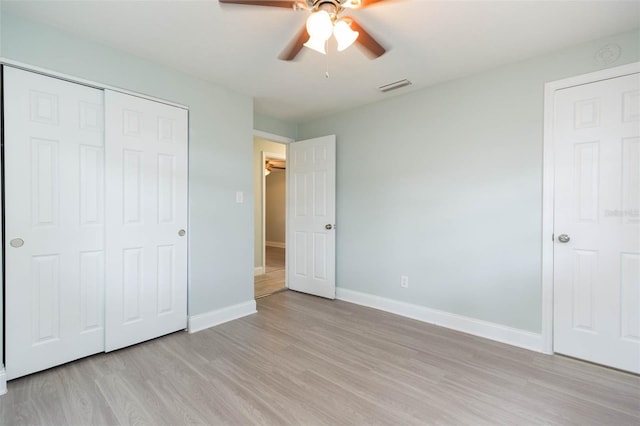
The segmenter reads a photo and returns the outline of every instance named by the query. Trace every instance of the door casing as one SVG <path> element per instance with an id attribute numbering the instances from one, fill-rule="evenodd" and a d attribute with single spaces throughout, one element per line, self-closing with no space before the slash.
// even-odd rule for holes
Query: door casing
<path id="1" fill-rule="evenodd" d="M 629 64 L 551 82 L 545 84 L 544 105 L 544 115 L 543 172 L 543 187 L 542 212 L 543 216 L 542 241 L 542 353 L 554 354 L 553 346 L 554 270 L 554 197 L 555 171 L 553 125 L 555 112 L 554 105 L 555 91 L 571 87 L 623 76 L 640 72 L 640 61 Z"/>

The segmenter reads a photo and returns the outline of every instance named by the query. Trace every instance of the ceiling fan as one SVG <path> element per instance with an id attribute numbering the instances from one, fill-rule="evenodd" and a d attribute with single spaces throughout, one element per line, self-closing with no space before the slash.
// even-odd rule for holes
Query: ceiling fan
<path id="1" fill-rule="evenodd" d="M 272 171 L 277 170 L 286 170 L 286 161 L 280 160 L 266 160 L 265 163 L 265 176 L 269 175 Z"/>
<path id="2" fill-rule="evenodd" d="M 287 61 L 293 60 L 304 46 L 326 55 L 326 43 L 333 33 L 338 43 L 338 51 L 342 51 L 354 43 L 363 49 L 366 54 L 372 59 L 382 56 L 387 50 L 379 43 L 352 17 L 342 15 L 348 9 L 361 9 L 386 0 L 219 0 L 219 3 L 244 5 L 288 8 L 294 10 L 305 10 L 311 12 L 305 26 L 283 51 L 278 58 Z"/>

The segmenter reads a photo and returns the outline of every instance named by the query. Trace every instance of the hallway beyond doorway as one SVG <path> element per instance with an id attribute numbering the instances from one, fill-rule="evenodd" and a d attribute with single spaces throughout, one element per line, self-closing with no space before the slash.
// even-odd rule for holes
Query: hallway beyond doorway
<path id="1" fill-rule="evenodd" d="M 266 247 L 266 263 L 265 268 L 266 274 L 255 276 L 254 281 L 254 297 L 257 299 L 286 289 L 285 282 L 285 248 L 270 247 Z"/>

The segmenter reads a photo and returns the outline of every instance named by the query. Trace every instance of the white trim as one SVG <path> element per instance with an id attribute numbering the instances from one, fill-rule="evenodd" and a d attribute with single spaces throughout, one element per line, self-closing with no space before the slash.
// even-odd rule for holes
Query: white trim
<path id="1" fill-rule="evenodd" d="M 253 131 L 253 135 L 260 138 L 275 142 L 284 143 L 290 143 L 295 141 L 295 140 L 291 138 L 270 133 L 254 129 Z"/>
<path id="2" fill-rule="evenodd" d="M 286 243 L 284 242 L 266 241 L 265 244 L 265 246 L 269 247 L 282 248 L 286 248 Z"/>
<path id="3" fill-rule="evenodd" d="M 519 347 L 538 352 L 542 350 L 542 338 L 540 334 L 534 333 L 498 324 L 450 313 L 429 308 L 337 287 L 336 299 L 377 309 L 420 321 L 440 326 Z"/>
<path id="4" fill-rule="evenodd" d="M 141 98 L 184 109 L 189 110 L 188 106 L 167 100 L 117 87 L 104 84 L 63 73 L 57 72 L 47 69 L 1 57 L 0 58 L 0 64 L 28 71 L 78 84 L 103 90 L 105 89 Z"/>
<path id="5" fill-rule="evenodd" d="M 291 178 L 290 173 L 290 167 L 286 167 L 285 170 L 285 245 L 288 240 L 290 231 L 292 228 L 292 222 L 291 224 L 292 217 L 289 206 L 289 182 Z M 289 286 L 289 268 L 290 262 L 292 258 L 291 254 L 291 250 L 285 250 L 285 286 L 288 290 Z M 286 158 L 290 158 L 290 146 L 291 145 L 287 144 L 285 154 Z"/>
<path id="6" fill-rule="evenodd" d="M 543 345 L 541 350 L 545 353 L 553 353 L 553 258 L 554 242 L 552 238 L 554 231 L 554 153 L 553 136 L 554 104 L 555 91 L 563 89 L 640 72 L 640 61 L 629 64 L 546 83 L 544 97 L 543 187 L 542 208 L 542 338 Z"/>
<path id="7" fill-rule="evenodd" d="M 7 393 L 7 383 L 6 372 L 4 367 L 3 365 L 1 369 L 0 367 L 0 395 L 3 395 Z"/>
<path id="8" fill-rule="evenodd" d="M 259 267 L 254 267 L 254 276 L 263 275 L 265 272 L 265 268 L 261 266 L 257 266 Z"/>
<path id="9" fill-rule="evenodd" d="M 193 333 L 225 323 L 246 316 L 257 313 L 255 300 L 251 300 L 246 302 L 230 306 L 202 314 L 191 316 L 188 321 L 188 329 L 189 333 Z"/>

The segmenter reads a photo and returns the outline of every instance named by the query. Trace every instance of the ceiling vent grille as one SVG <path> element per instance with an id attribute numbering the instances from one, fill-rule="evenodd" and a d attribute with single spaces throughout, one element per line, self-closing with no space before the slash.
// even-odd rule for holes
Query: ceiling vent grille
<path id="1" fill-rule="evenodd" d="M 387 92 L 401 88 L 412 84 L 409 80 L 405 79 L 398 81 L 380 86 L 377 88 L 382 92 Z"/>

